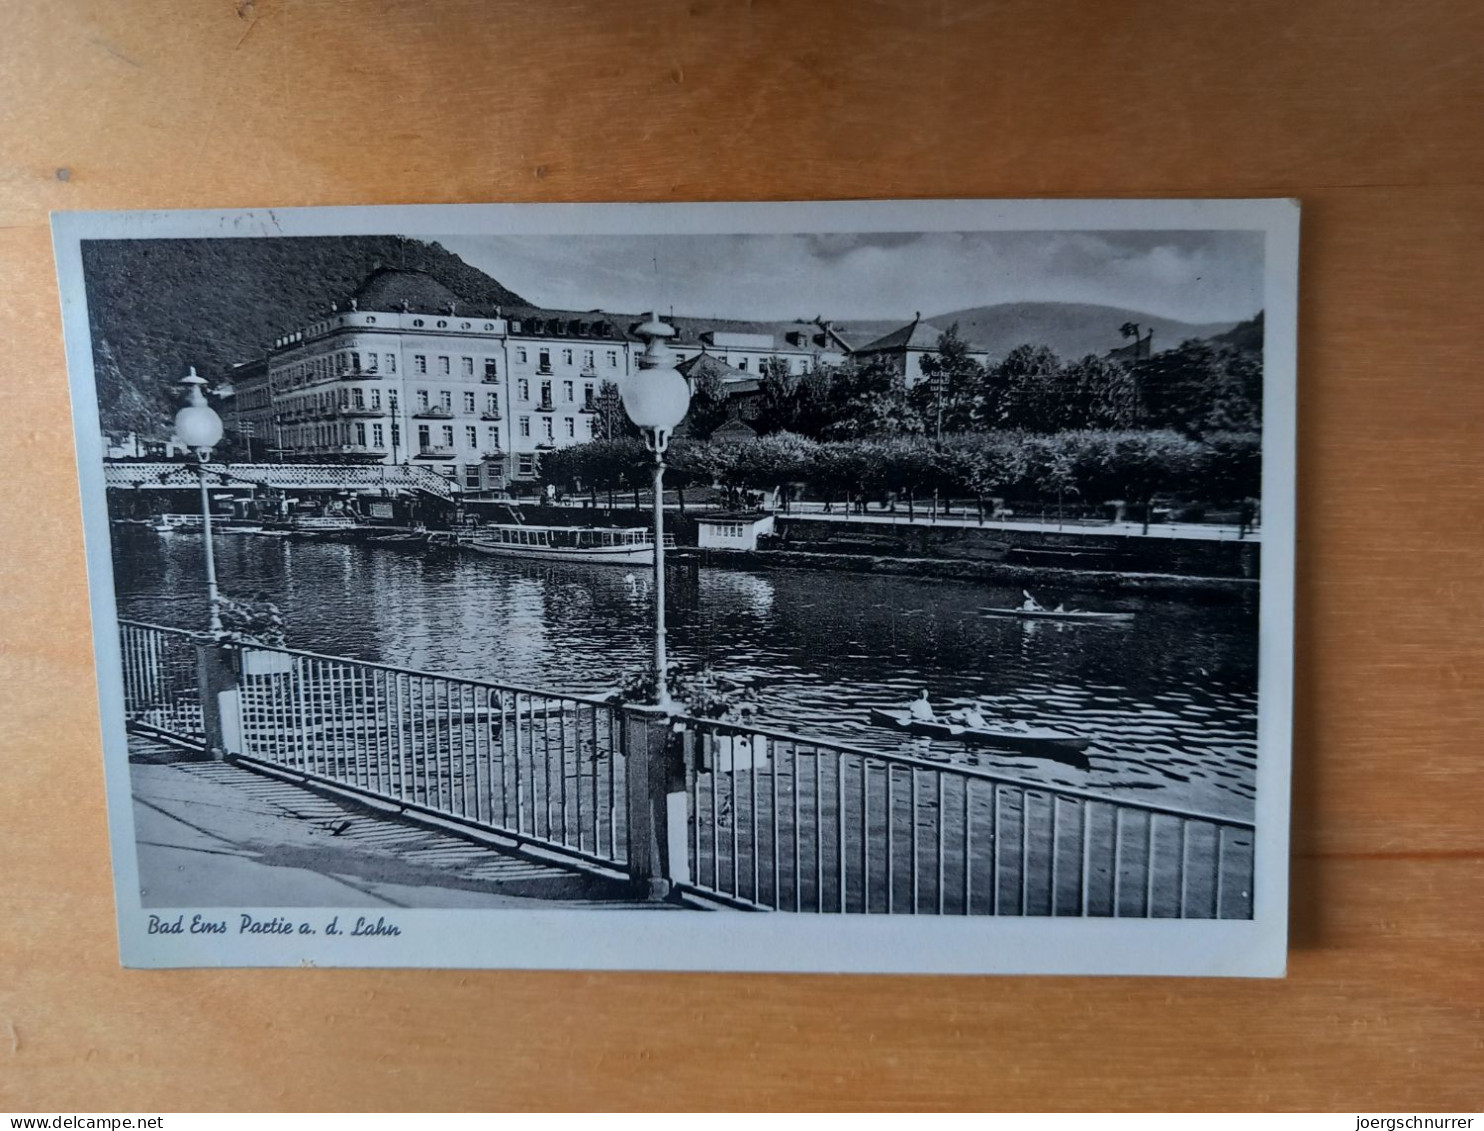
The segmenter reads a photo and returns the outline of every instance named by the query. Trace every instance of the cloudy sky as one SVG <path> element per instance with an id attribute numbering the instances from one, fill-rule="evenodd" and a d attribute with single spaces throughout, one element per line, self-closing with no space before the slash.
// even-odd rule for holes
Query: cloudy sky
<path id="1" fill-rule="evenodd" d="M 1262 234 L 1242 231 L 1044 232 L 999 232 L 826 234 L 806 235 L 445 237 L 439 242 L 536 304 L 559 308 L 637 312 L 650 307 L 688 315 L 767 319 L 821 316 L 838 319 L 909 319 L 916 310 L 926 317 L 977 306 L 1020 301 L 1058 301 L 1106 304 L 1193 322 L 1232 321 L 1250 317 L 1262 307 Z"/>

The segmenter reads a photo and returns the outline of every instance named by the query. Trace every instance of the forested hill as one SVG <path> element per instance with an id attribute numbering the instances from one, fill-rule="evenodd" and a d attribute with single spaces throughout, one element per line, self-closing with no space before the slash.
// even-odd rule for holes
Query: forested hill
<path id="1" fill-rule="evenodd" d="M 1090 354 L 1101 356 L 1130 342 L 1121 332 L 1124 324 L 1135 323 L 1144 335 L 1153 330 L 1155 351 L 1171 349 L 1188 340 L 1211 338 L 1233 331 L 1234 323 L 1190 323 L 1127 308 L 1064 302 L 1017 302 L 960 310 L 930 318 L 933 325 L 946 329 L 957 323 L 961 337 L 998 359 L 1020 344 L 1046 345 L 1068 361 Z"/>
<path id="2" fill-rule="evenodd" d="M 346 297 L 378 266 L 424 270 L 472 305 L 525 305 L 527 301 L 439 245 L 395 236 L 87 241 L 82 246 L 102 427 L 106 430 L 135 430 L 154 435 L 166 434 L 179 399 L 177 383 L 191 365 L 214 385 L 228 376 L 233 365 L 253 358 L 277 335 L 304 324 Z"/>

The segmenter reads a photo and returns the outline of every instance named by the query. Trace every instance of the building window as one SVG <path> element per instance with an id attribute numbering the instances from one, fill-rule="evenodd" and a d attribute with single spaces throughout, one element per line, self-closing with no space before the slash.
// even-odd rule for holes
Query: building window
<path id="1" fill-rule="evenodd" d="M 361 447 L 365 447 L 367 443 L 367 430 L 364 423 L 356 423 L 355 428 L 356 444 Z"/>
<path id="2" fill-rule="evenodd" d="M 573 352 L 571 349 L 562 349 L 562 361 L 565 366 L 569 366 L 572 364 Z"/>
<path id="3" fill-rule="evenodd" d="M 416 392 L 417 404 L 418 410 L 426 410 L 429 406 L 429 394 L 427 389 L 419 389 Z"/>
<path id="4" fill-rule="evenodd" d="M 746 357 L 742 357 L 737 361 L 736 365 L 739 370 L 746 371 L 748 370 L 748 365 L 749 359 Z"/>
<path id="5" fill-rule="evenodd" d="M 588 425 L 588 433 L 590 438 L 595 438 L 597 434 L 598 424 L 597 416 L 590 416 L 587 421 Z"/>
<path id="6" fill-rule="evenodd" d="M 591 350 L 585 350 L 583 353 L 583 366 L 584 370 L 589 371 L 593 369 L 594 365 L 594 352 Z"/>
<path id="7" fill-rule="evenodd" d="M 364 391 L 360 386 L 356 386 L 351 391 L 351 403 L 354 408 L 365 408 L 364 397 Z"/>
<path id="8" fill-rule="evenodd" d="M 446 410 L 452 411 L 452 397 L 451 390 L 440 390 L 439 394 L 441 407 Z"/>
<path id="9" fill-rule="evenodd" d="M 565 422 L 566 434 L 568 438 L 575 438 L 575 419 L 571 417 L 566 417 Z"/>
<path id="10" fill-rule="evenodd" d="M 466 434 L 467 446 L 471 449 L 476 448 L 478 443 L 477 430 L 475 426 L 466 426 Z"/>
<path id="11" fill-rule="evenodd" d="M 474 359 L 471 357 L 463 357 L 461 360 L 461 374 L 465 377 L 472 377 L 474 372 Z"/>
<path id="12" fill-rule="evenodd" d="M 522 437 L 530 437 L 531 433 L 531 421 L 529 416 L 523 416 L 519 418 L 519 432 Z"/>
<path id="13" fill-rule="evenodd" d="M 372 425 L 372 438 L 374 446 L 379 449 L 385 444 L 385 437 L 384 426 L 378 423 Z"/>
<path id="14" fill-rule="evenodd" d="M 528 362 L 527 350 L 523 347 L 517 349 L 517 361 L 522 364 L 524 364 Z"/>
<path id="15" fill-rule="evenodd" d="M 538 368 L 542 371 L 550 372 L 551 366 L 550 351 L 546 349 L 539 350 L 539 361 Z"/>
<path id="16" fill-rule="evenodd" d="M 377 409 L 381 409 L 381 391 L 379 387 L 373 387 L 370 391 L 370 403 L 372 408 Z"/>
<path id="17" fill-rule="evenodd" d="M 450 373 L 450 358 L 446 356 L 440 356 L 438 359 L 438 371 L 441 376 L 448 376 Z"/>
<path id="18" fill-rule="evenodd" d="M 552 402 L 552 383 L 548 380 L 541 381 L 541 388 L 540 392 L 542 405 L 550 405 Z"/>
<path id="19" fill-rule="evenodd" d="M 499 446 L 498 431 L 494 426 L 487 427 L 487 443 L 488 449 L 492 451 L 497 450 Z"/>
<path id="20" fill-rule="evenodd" d="M 519 474 L 523 476 L 531 476 L 535 474 L 535 457 L 530 454 L 519 454 L 518 461 Z"/>
<path id="21" fill-rule="evenodd" d="M 476 398 L 474 392 L 464 392 L 463 397 L 464 413 L 473 413 L 476 409 Z"/>
<path id="22" fill-rule="evenodd" d="M 427 359 L 425 355 L 418 354 L 413 357 L 415 374 L 427 374 Z"/>
<path id="23" fill-rule="evenodd" d="M 543 418 L 544 433 L 546 441 L 550 441 L 554 439 L 552 418 L 548 416 Z"/>
<path id="24" fill-rule="evenodd" d="M 530 398 L 530 389 L 529 380 L 525 378 L 521 378 L 518 382 L 518 391 L 519 399 L 523 402 L 529 402 Z"/>
<path id="25" fill-rule="evenodd" d="M 575 398 L 575 387 L 573 381 L 568 380 L 563 382 L 564 399 L 567 403 L 571 403 Z"/>
<path id="26" fill-rule="evenodd" d="M 450 425 L 444 425 L 441 430 L 443 445 L 446 448 L 452 448 L 454 444 L 454 428 Z"/>
<path id="27" fill-rule="evenodd" d="M 395 374 L 397 370 L 396 363 L 396 355 L 391 353 L 385 354 L 385 361 L 386 371 L 391 374 Z"/>
<path id="28" fill-rule="evenodd" d="M 616 368 L 618 364 L 618 354 L 616 350 L 609 350 L 606 354 L 607 367 L 612 368 Z"/>
<path id="29" fill-rule="evenodd" d="M 417 430 L 419 447 L 421 451 L 431 449 L 430 426 L 424 425 L 420 425 Z"/>
<path id="30" fill-rule="evenodd" d="M 491 358 L 484 359 L 484 377 L 487 379 L 494 379 L 498 377 L 498 373 L 496 360 Z"/>
<path id="31" fill-rule="evenodd" d="M 493 392 L 486 395 L 486 412 L 493 414 L 498 412 L 498 394 Z"/>
<path id="32" fill-rule="evenodd" d="M 584 406 L 590 409 L 594 407 L 595 403 L 595 385 L 591 382 L 584 383 Z"/>
<path id="33" fill-rule="evenodd" d="M 388 398 L 388 406 L 391 412 L 396 412 L 398 408 L 398 395 L 396 389 L 389 389 L 387 394 Z"/>
<path id="34" fill-rule="evenodd" d="M 365 372 L 374 373 L 378 372 L 378 355 L 373 352 L 366 355 L 365 366 Z"/>
<path id="35" fill-rule="evenodd" d="M 481 486 L 480 477 L 480 468 L 478 464 L 467 464 L 464 469 L 464 480 L 466 488 L 478 490 Z"/>
<path id="36" fill-rule="evenodd" d="M 391 427 L 391 441 L 394 447 L 401 443 L 401 430 L 399 424 L 393 423 Z"/>

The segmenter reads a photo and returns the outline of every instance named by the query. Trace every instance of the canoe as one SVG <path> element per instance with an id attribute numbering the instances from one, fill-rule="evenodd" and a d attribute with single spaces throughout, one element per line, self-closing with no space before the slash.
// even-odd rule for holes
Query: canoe
<path id="1" fill-rule="evenodd" d="M 1083 752 L 1092 743 L 1090 738 L 1062 731 L 1005 724 L 996 728 L 969 728 L 949 722 L 929 722 L 913 719 L 908 710 L 871 708 L 870 721 L 875 725 L 891 728 L 924 737 L 992 747 L 1086 764 Z"/>
<path id="2" fill-rule="evenodd" d="M 981 607 L 981 615 L 1022 619 L 1104 623 L 1127 623 L 1133 620 L 1135 614 L 1126 612 L 1105 612 L 1082 610 L 1061 611 L 1049 610 L 1027 610 L 1018 608 Z"/>

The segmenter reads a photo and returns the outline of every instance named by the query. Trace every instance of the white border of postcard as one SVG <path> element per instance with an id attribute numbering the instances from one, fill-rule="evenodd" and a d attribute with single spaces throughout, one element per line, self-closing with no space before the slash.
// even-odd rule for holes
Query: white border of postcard
<path id="1" fill-rule="evenodd" d="M 132 967 L 330 966 L 948 973 L 1128 974 L 1282 976 L 1286 956 L 1292 688 L 1297 270 L 1299 210 L 1296 200 L 1030 200 L 860 201 L 791 203 L 454 205 L 55 214 L 53 224 L 79 468 L 122 961 Z M 1229 229 L 1265 232 L 1263 489 L 1254 917 L 1247 921 L 693 913 L 439 910 L 397 911 L 400 937 L 375 941 L 317 936 L 149 936 L 139 893 L 117 624 L 91 346 L 80 247 L 84 239 L 228 238 L 396 234 L 433 239 L 464 234 L 619 234 L 1122 229 L 1145 230 Z M 337 909 L 240 908 L 260 918 L 329 918 Z"/>

